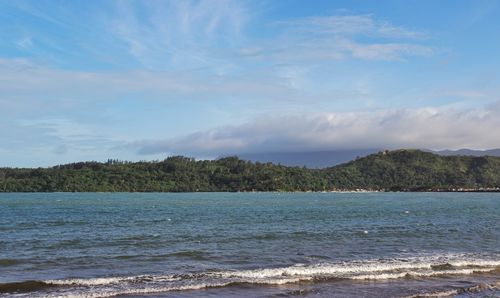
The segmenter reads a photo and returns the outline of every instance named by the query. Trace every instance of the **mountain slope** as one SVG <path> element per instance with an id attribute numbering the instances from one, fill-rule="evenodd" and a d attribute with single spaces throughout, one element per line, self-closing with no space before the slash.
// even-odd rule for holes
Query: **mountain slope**
<path id="1" fill-rule="evenodd" d="M 394 151 L 386 151 L 375 154 L 335 167 L 327 169 L 329 179 L 333 184 L 349 188 L 381 189 L 392 190 L 420 190 L 466 188 L 490 188 L 500 186 L 500 158 L 487 156 L 483 157 L 461 156 L 442 156 L 417 150 L 398 150 Z"/>

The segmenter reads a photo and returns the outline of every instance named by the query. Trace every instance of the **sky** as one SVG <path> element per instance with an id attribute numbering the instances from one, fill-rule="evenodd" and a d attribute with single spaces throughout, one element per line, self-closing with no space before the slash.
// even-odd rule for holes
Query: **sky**
<path id="1" fill-rule="evenodd" d="M 134 1 L 46 1 L 0 0 L 0 166 L 19 167 L 42 167 L 78 161 L 117 159 L 126 160 L 161 160 L 173 154 L 204 158 L 251 153 L 316 151 L 378 148 L 487 149 L 500 148 L 500 1 L 489 0 L 311 1 L 280 0 Z"/>

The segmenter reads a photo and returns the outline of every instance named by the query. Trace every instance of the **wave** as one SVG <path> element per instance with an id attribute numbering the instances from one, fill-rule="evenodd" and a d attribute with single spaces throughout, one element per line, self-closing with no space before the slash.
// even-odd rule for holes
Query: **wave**
<path id="1" fill-rule="evenodd" d="M 421 293 L 405 297 L 403 298 L 433 298 L 446 297 L 450 297 L 467 293 L 476 293 L 488 291 L 496 291 L 500 290 L 500 281 L 495 283 L 486 284 L 484 283 L 469 287 L 465 287 L 457 289 L 438 291 L 426 293 Z"/>
<path id="2" fill-rule="evenodd" d="M 52 287 L 56 287 L 56 285 L 52 285 L 49 283 L 45 281 L 29 280 L 26 281 L 9 283 L 0 284 L 0 294 L 3 293 L 11 293 L 16 292 L 20 293 L 37 291 L 48 288 Z"/>
<path id="3" fill-rule="evenodd" d="M 381 280 L 405 278 L 421 278 L 438 276 L 461 275 L 490 272 L 500 272 L 500 259 L 488 259 L 465 255 L 441 255 L 439 256 L 423 256 L 410 258 L 366 260 L 322 263 L 306 265 L 301 263 L 286 267 L 239 270 L 211 271 L 177 274 L 127 276 L 119 277 L 107 277 L 83 279 L 82 278 L 36 281 L 29 281 L 18 283 L 0 284 L 0 296 L 4 293 L 25 293 L 30 297 L 36 296 L 51 297 L 108 297 L 120 295 L 131 295 L 150 294 L 173 291 L 193 290 L 242 284 L 267 285 L 277 285 L 304 282 L 316 282 L 330 280 Z"/>

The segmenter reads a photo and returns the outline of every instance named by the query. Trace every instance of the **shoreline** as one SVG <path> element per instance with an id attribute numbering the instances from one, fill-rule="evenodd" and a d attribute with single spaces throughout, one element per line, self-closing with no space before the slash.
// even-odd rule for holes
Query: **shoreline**
<path id="1" fill-rule="evenodd" d="M 17 193 L 26 194 L 38 193 L 47 194 L 56 194 L 58 193 L 65 194 L 96 193 L 101 193 L 105 194 L 118 193 L 134 193 L 141 194 L 154 193 L 177 194 L 202 193 L 341 193 L 339 194 L 346 193 L 500 193 L 500 189 L 479 189 L 475 190 L 471 189 L 454 189 L 432 190 L 424 190 L 420 191 L 416 190 L 400 190 L 396 191 L 386 190 L 369 190 L 357 189 L 355 190 L 345 190 L 309 191 L 283 191 L 279 190 L 275 191 L 193 191 L 179 192 L 137 191 L 104 191 L 66 191 L 46 192 L 42 191 L 36 192 L 23 191 L 13 192 L 6 192 L 0 191 L 0 194 L 13 194 Z"/>

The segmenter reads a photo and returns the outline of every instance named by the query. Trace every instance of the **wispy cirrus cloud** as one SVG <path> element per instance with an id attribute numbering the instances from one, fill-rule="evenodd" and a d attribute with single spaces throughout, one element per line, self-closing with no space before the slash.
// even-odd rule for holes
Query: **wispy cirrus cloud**
<path id="1" fill-rule="evenodd" d="M 159 67 L 180 68 L 210 67 L 215 68 L 227 62 L 213 52 L 232 45 L 241 40 L 241 30 L 248 18 L 245 6 L 236 1 L 222 0 L 214 0 L 210 1 L 180 1 L 116 2 L 116 15 L 110 19 L 109 32 L 128 45 L 128 52 L 146 67 L 157 70 Z"/>
<path id="2" fill-rule="evenodd" d="M 20 39 L 17 43 L 17 45 L 20 49 L 25 50 L 29 50 L 33 45 L 33 41 L 32 37 L 27 37 Z"/>
<path id="3" fill-rule="evenodd" d="M 54 103 L 60 105 L 60 100 L 77 100 L 82 104 L 106 100 L 111 101 L 135 94 L 140 94 L 143 101 L 153 100 L 170 101 L 176 101 L 177 96 L 185 96 L 182 98 L 193 98 L 205 101 L 215 100 L 225 97 L 233 97 L 237 96 L 243 101 L 248 98 L 293 100 L 301 94 L 295 90 L 288 87 L 279 80 L 268 76 L 265 80 L 254 75 L 236 77 L 220 78 L 215 77 L 208 80 L 204 73 L 176 71 L 166 72 L 159 72 L 144 70 L 139 71 L 101 72 L 63 70 L 37 64 L 25 59 L 0 59 L 0 87 L 2 91 L 0 95 L 0 101 L 11 102 L 10 106 L 20 106 L 24 102 L 29 106 L 38 102 L 46 104 Z"/>
<path id="4" fill-rule="evenodd" d="M 429 56 L 435 53 L 437 49 L 422 42 L 430 38 L 428 33 L 395 26 L 385 21 L 378 21 L 373 15 L 333 15 L 329 16 L 322 16 L 308 17 L 284 21 L 276 22 L 275 26 L 281 30 L 274 42 L 241 49 L 239 53 L 243 55 L 264 57 L 270 56 L 284 63 L 293 63 L 311 61 L 319 61 L 323 63 L 334 60 L 360 59 L 365 60 L 403 60 L 408 57 L 415 56 Z"/>
<path id="5" fill-rule="evenodd" d="M 373 15 L 332 15 L 328 16 L 320 16 L 306 17 L 298 19 L 278 22 L 278 24 L 285 26 L 289 31 L 306 33 L 310 35 L 319 35 L 362 36 L 373 38 L 422 39 L 428 38 L 429 34 L 423 31 L 413 30 L 403 27 L 394 25 L 386 21 L 380 21 L 375 19 Z"/>
<path id="6" fill-rule="evenodd" d="M 53 30 L 58 30 L 58 35 L 50 35 L 35 26 L 21 26 L 13 27 L 13 42 L 17 48 L 30 48 L 34 58 L 61 66 L 76 65 L 89 69 L 95 67 L 135 69 L 162 71 L 203 69 L 211 75 L 235 75 L 253 68 L 256 58 L 268 66 L 273 63 L 302 64 L 354 59 L 371 60 L 403 60 L 408 57 L 433 55 L 437 49 L 427 43 L 430 34 L 396 25 L 370 14 L 346 15 L 310 16 L 271 22 L 262 20 L 260 15 L 251 9 L 251 2 L 224 0 L 208 0 L 204 1 L 120 1 L 108 2 L 98 9 L 91 6 L 81 11 L 72 10 L 63 5 L 54 8 L 41 2 L 20 2 L 7 5 L 29 18 L 42 22 Z M 248 28 L 257 23 L 268 32 L 264 37 Z M 16 30 L 20 36 L 14 36 Z"/>
<path id="7" fill-rule="evenodd" d="M 56 5 L 48 1 L 21 1 L 0 4 L 0 17 L 5 18 L 6 23 L 11 23 L 4 33 L 4 45 L 19 49 L 34 45 L 32 54 L 34 58 L 53 65 L 68 68 L 83 67 L 82 59 L 87 69 L 139 68 L 151 70 L 184 69 L 202 67 L 215 67 L 225 61 L 213 54 L 214 50 L 224 48 L 238 41 L 242 36 L 241 32 L 248 18 L 247 7 L 244 2 L 228 0 L 188 1 L 111 1 L 97 5 L 81 5 L 81 9 L 76 9 L 70 4 Z M 20 19 L 24 21 L 17 25 Z"/>

